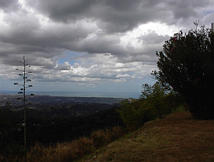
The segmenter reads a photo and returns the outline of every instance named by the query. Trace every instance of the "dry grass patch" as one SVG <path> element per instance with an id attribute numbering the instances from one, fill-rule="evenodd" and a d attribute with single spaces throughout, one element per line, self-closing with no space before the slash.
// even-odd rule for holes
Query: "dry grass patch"
<path id="1" fill-rule="evenodd" d="M 103 161 L 124 162 L 154 161 L 162 161 L 166 162 L 177 161 L 202 161 L 209 162 L 214 161 L 214 120 L 193 120 L 189 112 L 179 112 L 178 113 L 174 113 L 168 116 L 164 119 L 159 120 L 151 121 L 145 124 L 145 126 L 133 133 L 128 136 L 110 144 L 106 147 L 100 150 L 96 153 L 82 160 L 82 161 L 86 162 L 99 162 Z"/>
<path id="2" fill-rule="evenodd" d="M 71 141 L 72 142 L 59 143 L 53 146 L 49 146 L 49 147 L 39 144 L 37 144 L 30 149 L 27 154 L 27 161 L 30 162 L 69 162 L 74 161 L 79 158 L 82 157 L 87 154 L 93 152 L 99 147 L 107 144 L 119 137 L 121 137 L 124 133 L 123 129 L 120 127 L 114 127 L 110 129 L 100 130 L 93 132 L 90 137 L 82 137 L 78 139 Z M 0 162 L 24 162 L 24 158 L 22 157 L 15 156 L 7 157 L 0 155 Z"/>

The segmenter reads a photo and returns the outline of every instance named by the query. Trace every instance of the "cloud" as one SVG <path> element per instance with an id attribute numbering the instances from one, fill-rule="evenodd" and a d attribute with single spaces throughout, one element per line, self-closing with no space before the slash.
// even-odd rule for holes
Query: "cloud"
<path id="1" fill-rule="evenodd" d="M 155 0 L 98 0 L 70 0 L 60 0 L 62 1 L 54 0 L 35 0 L 31 0 L 27 3 L 32 7 L 46 15 L 50 18 L 55 21 L 69 23 L 68 22 L 86 18 L 94 20 L 98 23 L 99 27 L 103 30 L 107 32 L 125 32 L 132 29 L 138 25 L 143 23 L 147 23 L 153 21 L 159 21 L 164 22 L 170 24 L 175 23 L 179 20 L 189 20 L 189 18 L 198 16 L 198 10 L 211 4 L 211 1 L 207 0 L 202 1 L 194 0 L 187 0 L 189 1 L 182 0 L 178 1 L 172 0 L 161 0 L 163 1 Z"/>
<path id="2" fill-rule="evenodd" d="M 201 18 L 202 22 L 209 24 L 213 17 L 213 13 L 209 5 L 214 3 L 210 0 L 199 1 L 197 0 L 182 1 L 164 0 L 161 1 L 157 0 L 87 0 L 27 0 L 21 0 L 17 1 L 13 0 L 2 0 L 0 3 L 0 23 L 1 27 L 0 32 L 0 74 L 9 78 L 14 77 L 11 66 L 17 66 L 21 63 L 17 60 L 21 60 L 24 54 L 36 75 L 38 80 L 51 81 L 95 82 L 104 81 L 124 81 L 148 74 L 154 69 L 157 59 L 155 55 L 156 51 L 161 50 L 163 43 L 174 33 L 178 31 L 181 27 L 188 28 L 195 18 Z M 59 64 L 59 59 L 65 57 L 73 59 L 73 63 L 65 60 Z M 73 52 L 78 55 L 73 57 Z"/>
<path id="3" fill-rule="evenodd" d="M 20 7 L 19 6 L 19 5 L 17 0 L 1 0 L 0 3 L 0 9 L 1 9 L 7 12 L 12 12 Z"/>
<path id="4" fill-rule="evenodd" d="M 55 67 L 51 69 L 45 70 L 41 69 L 43 68 L 38 68 L 38 67 L 33 70 L 35 74 L 38 73 L 37 77 L 35 79 L 42 81 L 57 81 L 72 82 L 85 83 L 85 82 L 93 84 L 93 83 L 97 83 L 101 81 L 105 81 L 122 82 L 129 80 L 129 79 L 140 78 L 151 73 L 151 70 L 156 68 L 155 65 L 143 65 L 143 63 L 139 62 L 126 63 L 118 62 L 117 58 L 109 54 L 104 54 L 90 55 L 86 54 L 84 57 L 88 59 L 84 59 L 78 58 L 74 61 L 76 61 L 80 63 L 75 63 L 73 64 L 69 62 L 65 62 L 61 64 L 57 63 Z"/>
<path id="5" fill-rule="evenodd" d="M 134 34 L 135 36 L 128 36 L 135 32 L 135 28 L 132 33 L 116 34 L 107 34 L 101 31 L 100 30 L 96 23 L 89 20 L 80 20 L 70 24 L 58 23 L 50 21 L 44 24 L 44 22 L 41 22 L 37 15 L 30 13 L 26 14 L 24 11 L 20 11 L 15 14 L 13 13 L 4 15 L 2 23 L 3 28 L 0 32 L 0 57 L 4 58 L 8 56 L 8 55 L 16 57 L 26 55 L 32 60 L 36 60 L 36 57 L 39 57 L 52 59 L 57 56 L 61 55 L 67 50 L 90 53 L 90 54 L 105 53 L 111 53 L 111 54 L 121 58 L 123 60 L 131 60 L 138 55 L 142 55 L 143 52 L 147 57 L 156 50 L 155 44 L 149 44 L 139 40 L 139 35 L 140 29 L 136 29 L 138 32 Z M 159 45 L 163 42 L 155 31 L 153 31 L 153 39 Z M 138 40 L 138 46 L 130 42 L 137 43 Z M 153 28 L 156 26 L 147 25 Z M 148 33 L 144 33 L 143 35 L 148 35 Z M 145 31 L 149 31 L 145 27 Z M 10 62 L 5 61 L 6 64 Z M 153 47 L 152 52 L 150 49 Z M 160 37 L 164 39 L 166 37 Z M 123 44 L 125 40 L 126 44 Z M 31 63 L 36 63 L 35 61 Z M 154 36 L 156 34 L 157 37 Z"/>

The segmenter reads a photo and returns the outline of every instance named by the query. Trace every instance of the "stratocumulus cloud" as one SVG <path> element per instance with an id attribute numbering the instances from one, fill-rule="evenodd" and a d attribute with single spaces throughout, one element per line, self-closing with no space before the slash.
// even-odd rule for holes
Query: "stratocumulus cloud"
<path id="1" fill-rule="evenodd" d="M 0 0 L 0 76 L 14 78 L 13 67 L 19 65 L 24 54 L 36 74 L 35 79 L 46 81 L 81 82 L 86 83 L 93 83 L 105 81 L 121 82 L 147 75 L 156 68 L 156 59 L 155 52 L 161 49 L 165 40 L 181 29 L 186 29 L 192 27 L 193 21 L 199 19 L 202 24 L 209 25 L 214 16 L 214 12 L 211 7 L 214 3 L 212 0 L 206 0 L 202 1 L 194 0 L 182 0 L 178 1 L 174 0 L 105 0 L 54 0 Z"/>

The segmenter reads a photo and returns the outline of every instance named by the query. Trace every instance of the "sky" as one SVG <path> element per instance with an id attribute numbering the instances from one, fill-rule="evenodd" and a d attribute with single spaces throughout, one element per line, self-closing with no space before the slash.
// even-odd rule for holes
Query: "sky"
<path id="1" fill-rule="evenodd" d="M 214 0 L 115 0 L 7 0 L 0 0 L 0 93 L 7 91 L 16 91 L 17 89 L 12 82 L 19 80 L 16 68 L 22 69 L 21 62 L 24 55 L 26 58 L 26 62 L 31 65 L 29 70 L 33 72 L 31 76 L 33 87 L 32 91 L 61 95 L 80 96 L 103 97 L 139 97 L 142 88 L 142 84 L 147 83 L 152 84 L 155 82 L 154 77 L 150 75 L 153 70 L 157 70 L 156 63 L 157 62 L 156 51 L 161 51 L 164 42 L 180 30 L 187 31 L 195 28 L 193 22 L 199 22 L 199 25 L 204 25 L 209 28 L 212 21 L 214 23 Z"/>

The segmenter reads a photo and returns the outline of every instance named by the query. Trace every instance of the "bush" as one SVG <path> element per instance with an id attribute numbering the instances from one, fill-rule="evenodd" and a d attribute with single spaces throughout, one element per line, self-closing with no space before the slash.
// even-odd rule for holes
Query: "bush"
<path id="1" fill-rule="evenodd" d="M 195 118 L 204 119 L 214 119 L 214 104 L 212 95 L 211 95 L 214 91 L 214 32 L 211 31 L 203 27 L 198 30 L 191 30 L 185 34 L 182 32 L 177 33 L 167 41 L 165 43 L 163 47 L 163 51 L 157 53 L 158 59 L 158 64 L 159 71 L 154 73 L 159 81 L 166 85 L 171 86 L 174 90 L 182 95 L 189 106 L 189 110 Z"/>
<path id="2" fill-rule="evenodd" d="M 111 136 L 109 131 L 105 130 L 100 130 L 93 132 L 91 135 L 91 139 L 93 140 L 94 144 L 95 147 L 97 148 L 106 144 L 110 142 L 111 140 Z"/>
<path id="3" fill-rule="evenodd" d="M 70 146 L 70 154 L 71 154 L 73 159 L 79 158 L 80 157 L 95 150 L 94 144 L 92 139 L 84 137 L 83 137 L 81 138 L 80 138 L 76 140 L 72 141 L 71 145 Z"/>
<path id="4" fill-rule="evenodd" d="M 112 129 L 108 129 L 95 131 L 90 135 L 92 136 L 90 136 L 93 141 L 94 146 L 97 148 L 106 144 L 122 136 L 124 132 L 121 127 L 113 127 Z"/>
<path id="5" fill-rule="evenodd" d="M 175 93 L 172 91 L 167 90 L 158 82 L 153 85 L 154 86 L 148 86 L 150 85 L 146 84 L 142 87 L 144 88 L 142 92 L 141 98 L 137 100 L 125 100 L 122 102 L 118 111 L 122 119 L 126 126 L 129 130 L 135 129 L 142 125 L 146 122 L 157 118 L 161 118 L 175 110 L 179 105 L 183 104 L 183 99 Z"/>
<path id="6" fill-rule="evenodd" d="M 142 116 L 141 117 L 141 113 L 137 112 L 139 111 L 137 107 L 136 106 L 136 101 L 133 101 L 125 100 L 121 102 L 121 105 L 119 109 L 118 110 L 118 111 L 120 115 L 122 120 L 128 129 L 134 129 L 140 125 L 141 125 L 141 120 L 140 120 Z"/>

